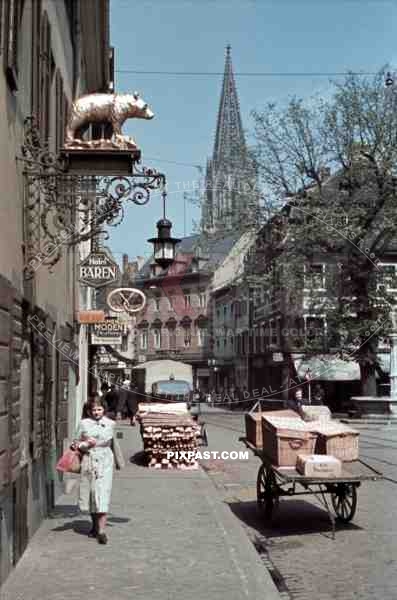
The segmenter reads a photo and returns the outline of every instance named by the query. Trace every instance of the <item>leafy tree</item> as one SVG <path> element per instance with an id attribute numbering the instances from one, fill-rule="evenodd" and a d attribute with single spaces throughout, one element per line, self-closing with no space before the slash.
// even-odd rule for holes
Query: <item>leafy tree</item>
<path id="1" fill-rule="evenodd" d="M 253 286 L 261 285 L 272 297 L 282 315 L 282 329 L 287 330 L 299 329 L 296 325 L 302 314 L 302 289 L 308 287 L 311 307 L 316 314 L 326 314 L 328 329 L 326 343 L 315 337 L 297 340 L 290 336 L 283 336 L 283 350 L 288 353 L 299 346 L 312 353 L 321 348 L 358 361 L 361 369 L 362 392 L 367 395 L 376 393 L 376 354 L 380 335 L 387 334 L 389 313 L 394 299 L 379 284 L 380 269 L 378 264 L 390 249 L 395 231 L 396 208 L 397 124 L 397 88 L 384 86 L 385 73 L 383 69 L 371 79 L 350 73 L 343 81 L 336 83 L 329 99 L 313 98 L 308 103 L 293 97 L 285 108 L 269 103 L 263 110 L 254 112 L 256 147 L 256 161 L 268 219 L 258 239 L 258 246 L 247 266 L 247 276 Z M 325 275 L 314 271 L 311 265 L 326 263 Z M 321 291 L 315 276 L 325 278 L 327 293 Z"/>

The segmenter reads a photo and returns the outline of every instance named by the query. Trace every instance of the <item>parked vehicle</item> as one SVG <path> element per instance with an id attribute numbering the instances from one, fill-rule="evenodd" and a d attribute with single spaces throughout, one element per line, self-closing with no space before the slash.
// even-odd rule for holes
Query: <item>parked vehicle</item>
<path id="1" fill-rule="evenodd" d="M 183 402 L 191 403 L 193 384 L 192 366 L 182 362 L 169 360 L 157 360 L 155 361 L 149 361 L 133 368 L 133 378 L 137 385 L 141 400 L 146 402 L 163 400 L 164 401 Z"/>

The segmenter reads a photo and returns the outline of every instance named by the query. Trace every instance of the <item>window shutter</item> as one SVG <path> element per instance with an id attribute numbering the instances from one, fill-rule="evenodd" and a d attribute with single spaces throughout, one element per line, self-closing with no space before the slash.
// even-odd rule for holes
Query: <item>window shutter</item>
<path id="1" fill-rule="evenodd" d="M 66 110 L 64 93 L 63 86 L 63 80 L 59 70 L 57 68 L 55 76 L 56 109 L 56 150 L 58 151 L 63 146 L 65 126 L 65 110 Z"/>
<path id="2" fill-rule="evenodd" d="M 41 86 L 41 11 L 41 0 L 36 0 L 32 4 L 32 79 L 31 83 L 32 91 L 32 114 L 36 119 L 38 127 L 40 125 L 40 110 L 41 98 L 40 94 Z"/>
<path id="3" fill-rule="evenodd" d="M 1 4 L 4 4 L 2 13 L 3 19 L 3 25 L 2 29 L 3 35 L 2 39 L 3 57 L 3 66 L 8 84 L 12 91 L 17 90 L 18 68 L 17 62 L 18 54 L 18 44 L 20 20 L 20 16 L 21 4 L 20 0 L 8 0 Z"/>
<path id="4" fill-rule="evenodd" d="M 4 0 L 0 0 L 0 54 L 3 54 L 4 50 L 3 47 L 4 35 L 3 31 L 4 25 L 4 16 L 5 4 Z"/>
<path id="5" fill-rule="evenodd" d="M 48 20 L 47 13 L 44 12 L 41 19 L 40 36 L 40 116 L 39 121 L 41 134 L 44 140 L 48 139 L 49 132 L 50 100 L 51 70 L 51 45 L 50 26 Z"/>

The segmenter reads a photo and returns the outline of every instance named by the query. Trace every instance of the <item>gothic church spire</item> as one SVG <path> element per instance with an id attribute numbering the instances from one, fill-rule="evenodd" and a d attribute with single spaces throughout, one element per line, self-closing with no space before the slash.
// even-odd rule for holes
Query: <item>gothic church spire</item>
<path id="1" fill-rule="evenodd" d="M 202 214 L 202 228 L 208 233 L 227 235 L 232 231 L 236 231 L 251 224 L 258 205 L 258 197 L 255 193 L 246 190 L 256 190 L 256 176 L 247 152 L 231 58 L 231 48 L 228 44 L 226 51 L 226 57 L 222 88 L 217 120 L 215 140 L 212 159 L 207 162 L 206 177 L 206 192 Z"/>
<path id="2" fill-rule="evenodd" d="M 231 160 L 235 154 L 241 155 L 245 149 L 245 141 L 236 86 L 234 76 L 231 55 L 231 47 L 229 44 L 226 49 L 226 54 L 225 65 L 222 89 L 218 113 L 215 141 L 213 155 L 213 161 L 217 163 Z"/>

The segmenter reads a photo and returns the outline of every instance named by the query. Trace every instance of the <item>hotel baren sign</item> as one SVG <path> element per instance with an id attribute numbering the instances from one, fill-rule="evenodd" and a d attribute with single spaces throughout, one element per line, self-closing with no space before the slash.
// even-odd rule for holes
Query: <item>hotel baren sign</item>
<path id="1" fill-rule="evenodd" d="M 117 281 L 119 274 L 119 269 L 117 263 L 110 259 L 108 255 L 104 252 L 93 252 L 79 264 L 79 278 L 80 282 L 91 287 L 98 288 Z"/>

